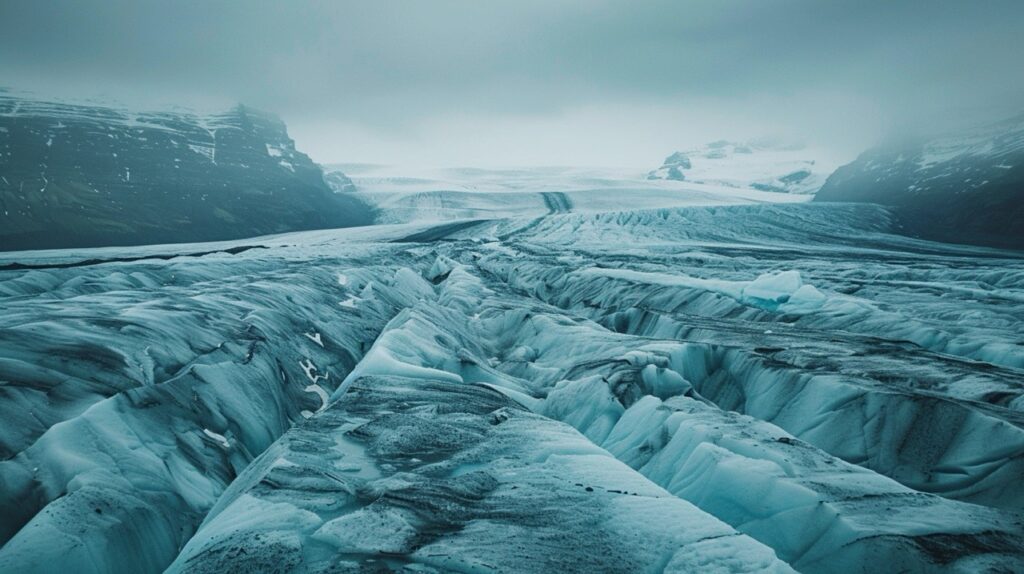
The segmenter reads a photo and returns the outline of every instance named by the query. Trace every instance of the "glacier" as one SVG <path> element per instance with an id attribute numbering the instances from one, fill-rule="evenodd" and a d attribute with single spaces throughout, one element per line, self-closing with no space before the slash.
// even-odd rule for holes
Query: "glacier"
<path id="1" fill-rule="evenodd" d="M 645 209 L 809 201 L 812 196 L 780 194 L 727 181 L 711 180 L 707 182 L 644 180 L 642 172 L 626 168 L 555 167 L 510 169 L 458 168 L 412 168 L 404 166 L 338 164 L 326 166 L 327 178 L 341 173 L 349 175 L 355 191 L 351 194 L 375 209 L 377 223 L 444 222 L 478 219 L 537 217 L 553 213 L 603 213 L 619 211 L 626 205 L 633 209 Z"/>
<path id="2" fill-rule="evenodd" d="M 513 188 L 500 190 L 489 180 L 433 194 L 438 209 L 412 217 L 432 183 L 382 180 L 375 191 L 368 175 L 349 170 L 356 189 L 391 217 L 389 225 L 295 233 L 215 243 L 0 253 L 0 508 L 0 572 L 156 572 L 288 571 L 309 572 L 989 572 L 1024 571 L 1024 258 L 1019 252 L 932 242 L 899 235 L 895 212 L 879 205 L 813 203 L 698 188 L 703 184 L 654 181 L 637 184 L 633 209 L 621 209 L 623 190 L 578 173 L 541 174 L 545 188 L 526 175 L 505 178 Z"/>

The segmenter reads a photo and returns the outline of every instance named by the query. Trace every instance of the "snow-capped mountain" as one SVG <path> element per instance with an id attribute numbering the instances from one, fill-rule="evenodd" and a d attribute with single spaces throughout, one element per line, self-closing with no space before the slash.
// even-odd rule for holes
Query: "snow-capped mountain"
<path id="1" fill-rule="evenodd" d="M 275 116 L 243 106 L 208 115 L 177 111 L 138 113 L 111 106 L 43 101 L 0 91 L 0 249 L 19 249 L 226 239 L 294 230 L 352 225 L 370 221 L 370 210 L 354 197 L 334 193 L 317 165 L 295 147 L 282 121 Z"/>
<path id="2" fill-rule="evenodd" d="M 905 231 L 910 234 L 946 241 L 1024 248 L 1024 115 L 969 131 L 925 140 L 887 144 L 867 151 L 851 163 L 836 170 L 816 196 L 815 201 L 842 201 L 869 202 L 897 206 Z"/>
<path id="3" fill-rule="evenodd" d="M 661 167 L 648 173 L 648 179 L 657 179 L 712 184 L 772 192 L 802 194 L 813 194 L 820 188 L 837 164 L 822 154 L 798 145 L 786 145 L 765 141 L 742 143 L 720 140 L 692 150 L 675 152 L 666 158 Z"/>
<path id="4" fill-rule="evenodd" d="M 348 193 L 356 191 L 356 187 L 351 179 L 343 172 L 336 170 L 332 170 L 324 172 L 323 179 L 329 188 L 338 193 Z"/>

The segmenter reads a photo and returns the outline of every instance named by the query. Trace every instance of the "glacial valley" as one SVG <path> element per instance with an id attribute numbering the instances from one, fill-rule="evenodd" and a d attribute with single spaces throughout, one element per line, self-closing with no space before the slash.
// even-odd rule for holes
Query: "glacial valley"
<path id="1" fill-rule="evenodd" d="M 2 253 L 0 257 L 0 497 L 0 571 L 47 572 L 59 567 L 79 572 L 368 571 L 437 572 L 999 572 L 1024 570 L 1024 259 L 1019 252 L 930 242 L 894 234 L 894 213 L 875 204 L 765 203 L 728 200 L 715 205 L 551 213 L 311 231 L 219 243 Z"/>

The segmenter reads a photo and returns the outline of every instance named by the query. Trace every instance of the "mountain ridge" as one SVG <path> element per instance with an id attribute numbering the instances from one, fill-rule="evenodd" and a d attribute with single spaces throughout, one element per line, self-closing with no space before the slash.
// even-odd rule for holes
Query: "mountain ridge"
<path id="1" fill-rule="evenodd" d="M 372 210 L 356 198 L 337 193 L 325 179 L 322 169 L 296 147 L 278 116 L 240 104 L 224 112 L 208 114 L 180 111 L 132 112 L 107 105 L 71 103 L 33 99 L 0 90 L 0 250 L 75 247 L 231 239 L 289 231 L 367 224 L 372 221 Z"/>
<path id="2" fill-rule="evenodd" d="M 871 202 L 896 207 L 906 234 L 929 239 L 1019 249 L 1024 249 L 1024 113 L 997 123 L 945 135 L 898 142 L 890 142 L 865 151 L 854 161 L 835 170 L 813 201 L 854 202 Z"/>

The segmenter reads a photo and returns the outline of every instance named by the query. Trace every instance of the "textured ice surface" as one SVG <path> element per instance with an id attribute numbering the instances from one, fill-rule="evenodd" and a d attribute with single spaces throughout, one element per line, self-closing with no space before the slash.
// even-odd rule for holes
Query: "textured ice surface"
<path id="1" fill-rule="evenodd" d="M 793 204 L 671 208 L 309 232 L 218 244 L 0 254 L 0 571 L 35 572 L 267 571 L 674 571 L 931 572 L 1022 571 L 1024 496 L 1024 262 L 1018 253 L 924 242 L 890 235 L 890 212 L 874 206 Z"/>
<path id="2" fill-rule="evenodd" d="M 709 568 L 724 572 L 791 572 L 769 549 L 645 479 L 567 426 L 527 411 L 499 393 L 476 385 L 388 376 L 359 378 L 327 411 L 288 432 L 236 480 L 168 571 L 187 572 L 261 571 L 267 568 L 307 571 L 354 572 L 389 568 L 420 572 L 479 571 L 553 572 L 558 571 L 603 572 L 641 571 L 690 572 Z"/>

